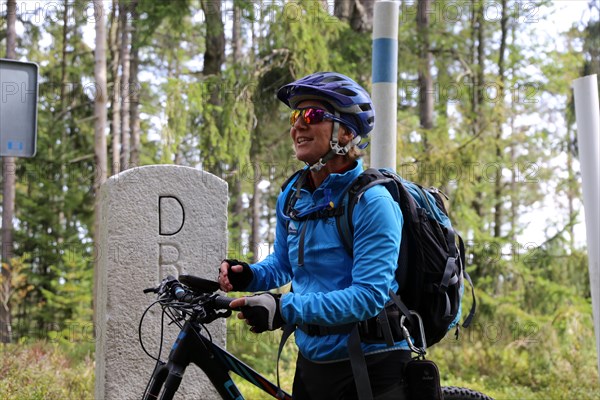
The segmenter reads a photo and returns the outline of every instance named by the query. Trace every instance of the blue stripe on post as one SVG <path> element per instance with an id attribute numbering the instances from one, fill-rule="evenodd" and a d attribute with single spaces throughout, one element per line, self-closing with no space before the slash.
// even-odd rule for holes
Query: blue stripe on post
<path id="1" fill-rule="evenodd" d="M 397 62 L 398 40 L 387 38 L 379 38 L 373 40 L 372 83 L 382 83 L 384 82 L 397 83 Z"/>

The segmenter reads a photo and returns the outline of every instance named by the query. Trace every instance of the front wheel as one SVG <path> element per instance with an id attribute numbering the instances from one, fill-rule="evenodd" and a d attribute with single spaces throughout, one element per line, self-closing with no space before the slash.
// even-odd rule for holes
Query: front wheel
<path id="1" fill-rule="evenodd" d="M 446 400 L 492 400 L 494 399 L 482 393 L 466 388 L 450 386 L 451 387 L 442 387 L 443 399 Z"/>

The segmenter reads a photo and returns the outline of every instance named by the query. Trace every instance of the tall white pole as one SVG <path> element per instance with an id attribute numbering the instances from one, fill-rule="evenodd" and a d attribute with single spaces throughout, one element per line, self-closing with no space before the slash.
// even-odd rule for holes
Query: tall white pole
<path id="1" fill-rule="evenodd" d="M 397 77 L 399 6 L 399 1 L 377 1 L 374 5 L 372 62 L 372 96 L 375 112 L 375 124 L 371 142 L 371 167 L 396 169 L 397 117 Z"/>
<path id="2" fill-rule="evenodd" d="M 596 342 L 598 357 L 598 369 L 600 373 L 600 108 L 598 94 L 598 86 L 597 75 L 593 74 L 573 81 L 578 144 L 581 169 L 585 218 L 590 281 Z"/>

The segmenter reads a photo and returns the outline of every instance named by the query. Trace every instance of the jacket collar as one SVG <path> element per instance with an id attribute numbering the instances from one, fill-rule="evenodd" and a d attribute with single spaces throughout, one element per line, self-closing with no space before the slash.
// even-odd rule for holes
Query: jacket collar
<path id="1" fill-rule="evenodd" d="M 322 183 L 316 190 L 329 188 L 333 190 L 334 192 L 344 188 L 356 179 L 363 171 L 363 163 L 362 159 L 358 159 L 355 163 L 354 167 L 346 171 L 339 173 L 331 173 Z"/>

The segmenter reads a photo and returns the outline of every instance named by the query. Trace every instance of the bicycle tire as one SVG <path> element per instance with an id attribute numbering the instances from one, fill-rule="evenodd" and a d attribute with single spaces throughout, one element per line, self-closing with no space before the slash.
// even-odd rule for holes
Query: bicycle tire
<path id="1" fill-rule="evenodd" d="M 494 399 L 480 392 L 471 389 L 460 387 L 451 386 L 447 387 L 442 387 L 443 400 L 494 400 Z"/>

